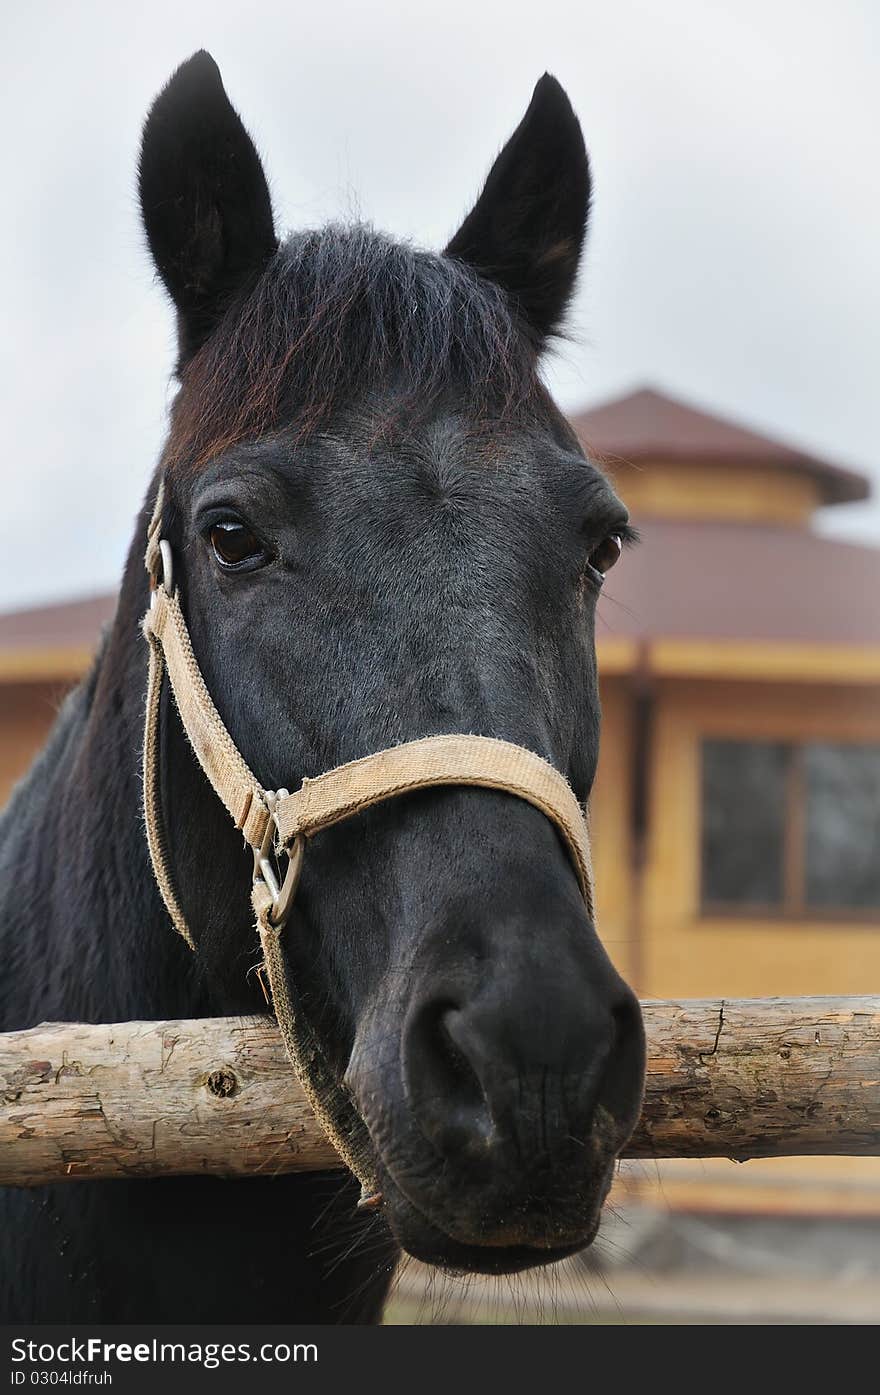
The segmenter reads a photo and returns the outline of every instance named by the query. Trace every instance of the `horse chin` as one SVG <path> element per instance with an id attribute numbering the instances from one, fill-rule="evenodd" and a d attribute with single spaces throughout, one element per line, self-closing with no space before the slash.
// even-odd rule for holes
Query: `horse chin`
<path id="1" fill-rule="evenodd" d="M 413 1258 L 454 1275 L 480 1274 L 491 1275 L 511 1274 L 561 1261 L 588 1247 L 595 1238 L 599 1228 L 601 1206 L 597 1206 L 596 1213 L 585 1229 L 574 1235 L 555 1235 L 540 1243 L 524 1243 L 512 1232 L 507 1235 L 476 1235 L 470 1240 L 452 1235 L 432 1222 L 386 1174 L 383 1180 L 386 1217 L 399 1244 Z"/>

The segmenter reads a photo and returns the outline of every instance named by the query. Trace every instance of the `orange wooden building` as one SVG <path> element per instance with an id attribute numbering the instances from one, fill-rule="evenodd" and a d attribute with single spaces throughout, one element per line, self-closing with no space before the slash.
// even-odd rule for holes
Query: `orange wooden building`
<path id="1" fill-rule="evenodd" d="M 880 550 L 821 537 L 810 525 L 817 508 L 867 497 L 866 479 L 652 392 L 642 391 L 574 418 L 582 442 L 605 462 L 643 537 L 608 577 L 597 629 L 603 704 L 602 756 L 592 811 L 601 926 L 619 964 L 644 996 L 745 996 L 880 992 Z"/>
<path id="2" fill-rule="evenodd" d="M 601 761 L 591 807 L 600 927 L 617 964 L 645 997 L 751 996 L 880 993 L 880 549 L 830 540 L 813 531 L 816 510 L 869 495 L 865 478 L 646 389 L 579 415 L 573 423 L 586 447 L 603 459 L 643 538 L 607 578 L 597 629 L 603 710 Z M 615 1188 L 616 1201 L 647 1204 L 656 1210 L 877 1217 L 880 1213 L 880 1158 L 784 1158 L 735 1164 L 722 1159 L 625 1165 Z"/>

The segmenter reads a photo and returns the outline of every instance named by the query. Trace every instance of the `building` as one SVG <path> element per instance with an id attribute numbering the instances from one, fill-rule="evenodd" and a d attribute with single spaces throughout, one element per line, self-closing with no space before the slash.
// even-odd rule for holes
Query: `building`
<path id="1" fill-rule="evenodd" d="M 599 606 L 597 636 L 603 715 L 601 757 L 591 810 L 600 929 L 618 966 L 644 997 L 789 996 L 880 992 L 880 549 L 825 539 L 811 527 L 817 509 L 868 497 L 866 479 L 649 390 L 642 390 L 573 418 L 583 444 L 604 462 L 641 533 L 641 543 L 609 574 Z M 618 1205 L 649 1215 L 764 1216 L 768 1225 L 826 1216 L 843 1225 L 880 1216 L 880 1159 L 866 1158 L 780 1158 L 738 1165 L 722 1159 L 625 1166 L 615 1192 Z"/>
<path id="2" fill-rule="evenodd" d="M 114 615 L 115 595 L 100 596 L 0 615 L 0 807 L 4 806 L 16 781 L 25 773 L 45 742 L 64 693 L 87 671 L 102 628 Z"/>
<path id="3" fill-rule="evenodd" d="M 880 991 L 880 550 L 821 537 L 810 525 L 817 508 L 867 497 L 866 479 L 645 389 L 578 416 L 573 422 L 584 445 L 604 461 L 643 538 L 608 577 L 596 627 L 603 703 L 602 761 L 591 807 L 601 927 L 619 965 L 645 997 L 839 994 Z"/>

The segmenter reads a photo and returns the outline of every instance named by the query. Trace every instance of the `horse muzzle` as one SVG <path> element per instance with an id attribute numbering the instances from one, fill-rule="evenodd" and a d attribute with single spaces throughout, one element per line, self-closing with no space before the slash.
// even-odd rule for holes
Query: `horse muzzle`
<path id="1" fill-rule="evenodd" d="M 404 1248 L 424 1260 L 450 1268 L 506 1272 L 546 1262 L 583 1247 L 594 1238 L 616 1157 L 635 1125 L 641 1105 L 644 1074 L 644 1035 L 638 1001 L 611 965 L 574 897 L 560 895 L 558 905 L 548 904 L 545 881 L 534 896 L 520 894 L 505 907 L 502 896 L 481 913 L 472 903 L 451 904 L 423 940 L 414 964 L 390 977 L 358 1032 L 345 1080 L 372 1135 L 388 1220 Z"/>

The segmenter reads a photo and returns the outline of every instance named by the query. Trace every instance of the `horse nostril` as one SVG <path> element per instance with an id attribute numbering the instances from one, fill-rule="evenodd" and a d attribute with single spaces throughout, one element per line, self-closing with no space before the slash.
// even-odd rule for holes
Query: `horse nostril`
<path id="1" fill-rule="evenodd" d="M 440 1014 L 436 1024 L 438 1058 L 446 1072 L 452 1092 L 461 1104 L 478 1108 L 485 1103 L 484 1093 L 476 1071 L 461 1046 L 457 1044 L 455 1037 L 455 1027 L 460 1015 L 459 1010 L 453 1007 Z"/>
<path id="2" fill-rule="evenodd" d="M 561 995 L 555 1012 L 517 1010 L 507 1002 L 487 1004 L 485 996 L 466 1003 L 443 997 L 412 1006 L 403 1035 L 401 1061 L 405 1093 L 412 1118 L 421 1133 L 447 1163 L 468 1165 L 470 1177 L 544 1158 L 564 1158 L 568 1141 L 592 1136 L 609 1149 L 616 1149 L 632 1131 L 640 1108 L 644 1063 L 644 1037 L 638 1000 L 616 976 L 598 985 L 585 985 L 582 995 Z"/>
<path id="3" fill-rule="evenodd" d="M 598 1102 L 610 1113 L 616 1124 L 628 1134 L 634 1126 L 641 1108 L 641 1083 L 644 1077 L 644 1029 L 640 1005 L 632 992 L 627 988 L 612 1008 L 611 1047 L 607 1064 L 600 1083 Z"/>
<path id="4" fill-rule="evenodd" d="M 422 1131 L 442 1154 L 484 1154 L 491 1141 L 493 1123 L 482 1084 L 458 1031 L 462 1012 L 454 1002 L 442 1001 L 425 1005 L 418 1013 L 408 1029 L 404 1056 L 404 1073 L 411 1106 Z"/>

